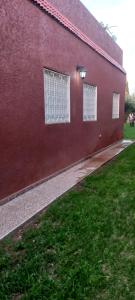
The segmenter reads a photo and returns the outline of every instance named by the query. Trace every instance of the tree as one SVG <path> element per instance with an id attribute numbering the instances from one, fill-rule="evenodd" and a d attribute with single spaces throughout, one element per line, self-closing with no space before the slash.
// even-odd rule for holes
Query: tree
<path id="1" fill-rule="evenodd" d="M 128 81 L 126 79 L 126 84 L 125 93 L 125 97 L 128 97 L 129 95 L 129 88 Z"/>
<path id="2" fill-rule="evenodd" d="M 125 112 L 127 116 L 130 112 L 135 112 L 135 105 L 133 103 L 126 101 L 125 104 Z"/>
<path id="3" fill-rule="evenodd" d="M 130 94 L 129 92 L 129 88 L 128 81 L 126 81 L 125 96 L 125 118 L 127 119 L 128 116 L 130 112 L 135 112 L 135 94 Z"/>

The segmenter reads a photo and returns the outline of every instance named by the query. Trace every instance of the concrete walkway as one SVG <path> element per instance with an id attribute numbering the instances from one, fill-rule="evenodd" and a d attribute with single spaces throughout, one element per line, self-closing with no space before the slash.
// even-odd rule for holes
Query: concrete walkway
<path id="1" fill-rule="evenodd" d="M 107 148 L 103 151 L 84 161 L 74 166 L 53 178 L 20 195 L 4 205 L 0 206 L 0 239 L 4 238 L 7 235 L 34 216 L 35 215 L 42 210 L 60 196 L 74 186 L 86 176 L 92 173 L 97 169 L 117 155 L 127 147 L 133 143 L 133 141 L 127 140 L 123 140 Z"/>

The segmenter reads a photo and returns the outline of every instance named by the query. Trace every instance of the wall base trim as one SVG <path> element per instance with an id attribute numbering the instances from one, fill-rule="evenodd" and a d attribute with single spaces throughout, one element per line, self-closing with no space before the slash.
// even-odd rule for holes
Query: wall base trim
<path id="1" fill-rule="evenodd" d="M 51 175 L 48 176 L 33 183 L 34 184 L 29 185 L 22 189 L 4 198 L 0 200 L 0 206 L 1 206 L 12 200 L 20 195 L 21 195 L 30 190 L 43 183 L 60 174 L 67 170 L 84 161 L 103 151 L 112 146 L 115 145 L 121 141 L 123 140 L 121 139 L 105 147 L 100 149 L 85 157 L 77 161 L 62 169 L 58 171 L 57 171 Z"/>

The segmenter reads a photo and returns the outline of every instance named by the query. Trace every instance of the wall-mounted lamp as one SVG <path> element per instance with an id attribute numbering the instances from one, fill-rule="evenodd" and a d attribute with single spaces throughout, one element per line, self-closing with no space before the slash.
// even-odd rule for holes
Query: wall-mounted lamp
<path id="1" fill-rule="evenodd" d="M 82 66 L 77 66 L 77 70 L 80 74 L 80 78 L 83 79 L 86 77 L 86 73 L 87 73 L 86 69 Z"/>

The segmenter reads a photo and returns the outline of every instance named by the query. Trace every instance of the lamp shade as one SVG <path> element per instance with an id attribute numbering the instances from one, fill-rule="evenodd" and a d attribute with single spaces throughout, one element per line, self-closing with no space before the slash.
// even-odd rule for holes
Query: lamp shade
<path id="1" fill-rule="evenodd" d="M 78 70 L 80 74 L 80 78 L 83 79 L 85 78 L 87 73 L 86 69 L 82 66 L 77 66 L 77 72 Z"/>

